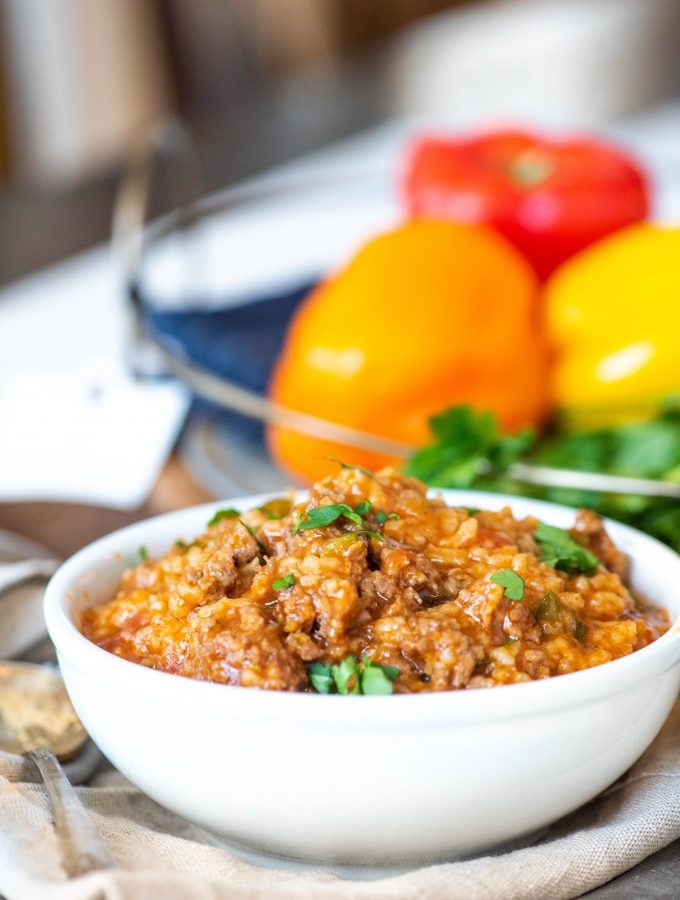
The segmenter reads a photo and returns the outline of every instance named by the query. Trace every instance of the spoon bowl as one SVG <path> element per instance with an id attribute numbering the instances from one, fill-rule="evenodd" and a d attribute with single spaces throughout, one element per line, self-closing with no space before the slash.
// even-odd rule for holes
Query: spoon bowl
<path id="1" fill-rule="evenodd" d="M 21 662 L 1 662 L 0 667 L 0 749 L 17 754 L 22 754 L 39 749 L 49 749 L 61 762 L 73 759 L 83 747 L 89 736 L 77 716 L 66 691 L 62 678 L 56 670 L 50 667 Z"/>
<path id="2" fill-rule="evenodd" d="M 115 863 L 70 783 L 83 782 L 91 775 L 101 758 L 101 754 L 90 740 L 71 704 L 60 674 L 52 667 L 20 662 L 2 662 L 0 666 L 0 750 L 24 756 L 39 772 L 52 805 L 54 824 L 61 846 L 63 867 L 68 877 L 76 877 L 98 869 L 111 868 Z M 66 761 L 66 772 L 60 761 Z"/>

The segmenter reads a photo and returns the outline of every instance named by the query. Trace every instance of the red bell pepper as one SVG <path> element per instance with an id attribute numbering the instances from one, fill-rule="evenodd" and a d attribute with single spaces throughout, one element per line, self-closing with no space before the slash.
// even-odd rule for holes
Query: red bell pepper
<path id="1" fill-rule="evenodd" d="M 561 262 L 609 233 L 647 217 L 650 202 L 648 180 L 640 165 L 620 149 L 591 138 L 583 137 L 557 139 L 522 131 L 499 131 L 460 138 L 425 136 L 417 140 L 408 153 L 404 183 L 407 206 L 413 217 L 446 218 L 489 225 L 501 233 L 525 255 L 542 279 L 546 278 Z"/>

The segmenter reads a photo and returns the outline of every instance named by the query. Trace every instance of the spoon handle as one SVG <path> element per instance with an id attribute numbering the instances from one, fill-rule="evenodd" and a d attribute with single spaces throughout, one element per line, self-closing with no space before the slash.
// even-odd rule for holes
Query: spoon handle
<path id="1" fill-rule="evenodd" d="M 27 559 L 6 563 L 0 563 L 0 593 L 4 593 L 11 588 L 18 586 L 22 583 L 36 578 L 49 579 L 59 565 L 58 561 L 51 559 Z"/>
<path id="2" fill-rule="evenodd" d="M 95 870 L 115 867 L 116 863 L 97 832 L 91 819 L 72 787 L 55 755 L 46 749 L 37 749 L 25 754 L 37 767 L 42 777 L 52 805 L 55 828 L 62 845 L 63 865 L 67 877 L 76 877 Z"/>

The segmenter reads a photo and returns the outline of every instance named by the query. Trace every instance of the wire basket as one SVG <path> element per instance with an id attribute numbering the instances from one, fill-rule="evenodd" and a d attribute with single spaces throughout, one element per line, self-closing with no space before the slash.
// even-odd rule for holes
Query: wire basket
<path id="1" fill-rule="evenodd" d="M 262 437 L 262 425 L 272 424 L 336 444 L 405 459 L 414 447 L 276 403 L 267 396 L 266 386 L 289 322 L 301 298 L 321 278 L 373 234 L 395 225 L 401 215 L 392 171 L 326 163 L 284 167 L 277 172 L 206 196 L 200 159 L 189 133 L 176 119 L 153 128 L 132 155 L 120 188 L 113 221 L 113 246 L 127 312 L 129 367 L 138 378 L 176 378 L 188 386 L 196 399 L 195 414 L 183 445 L 185 457 L 207 487 L 219 494 L 268 490 L 290 482 L 290 476 L 279 471 L 268 457 Z M 540 466 L 515 462 L 506 473 L 520 483 L 612 493 L 680 498 L 680 484 Z M 148 222 L 152 181 L 161 169 L 165 172 L 172 212 Z"/>

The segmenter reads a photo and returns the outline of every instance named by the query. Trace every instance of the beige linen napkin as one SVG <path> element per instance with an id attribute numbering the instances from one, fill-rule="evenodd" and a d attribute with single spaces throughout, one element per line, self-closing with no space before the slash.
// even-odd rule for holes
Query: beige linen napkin
<path id="1" fill-rule="evenodd" d="M 21 758 L 0 754 L 0 893 L 10 900 L 222 900 L 287 900 L 291 898 L 382 900 L 449 898 L 459 900 L 552 900 L 575 897 L 614 878 L 680 836 L 680 702 L 657 739 L 640 761 L 618 782 L 595 801 L 553 826 L 536 846 L 427 868 L 373 881 L 348 881 L 325 871 L 295 871 L 267 868 L 245 862 L 215 837 L 158 806 L 114 772 L 104 773 L 78 792 L 120 867 L 114 871 L 99 872 L 73 880 L 65 880 L 45 789 L 35 782 L 35 773 Z"/>

